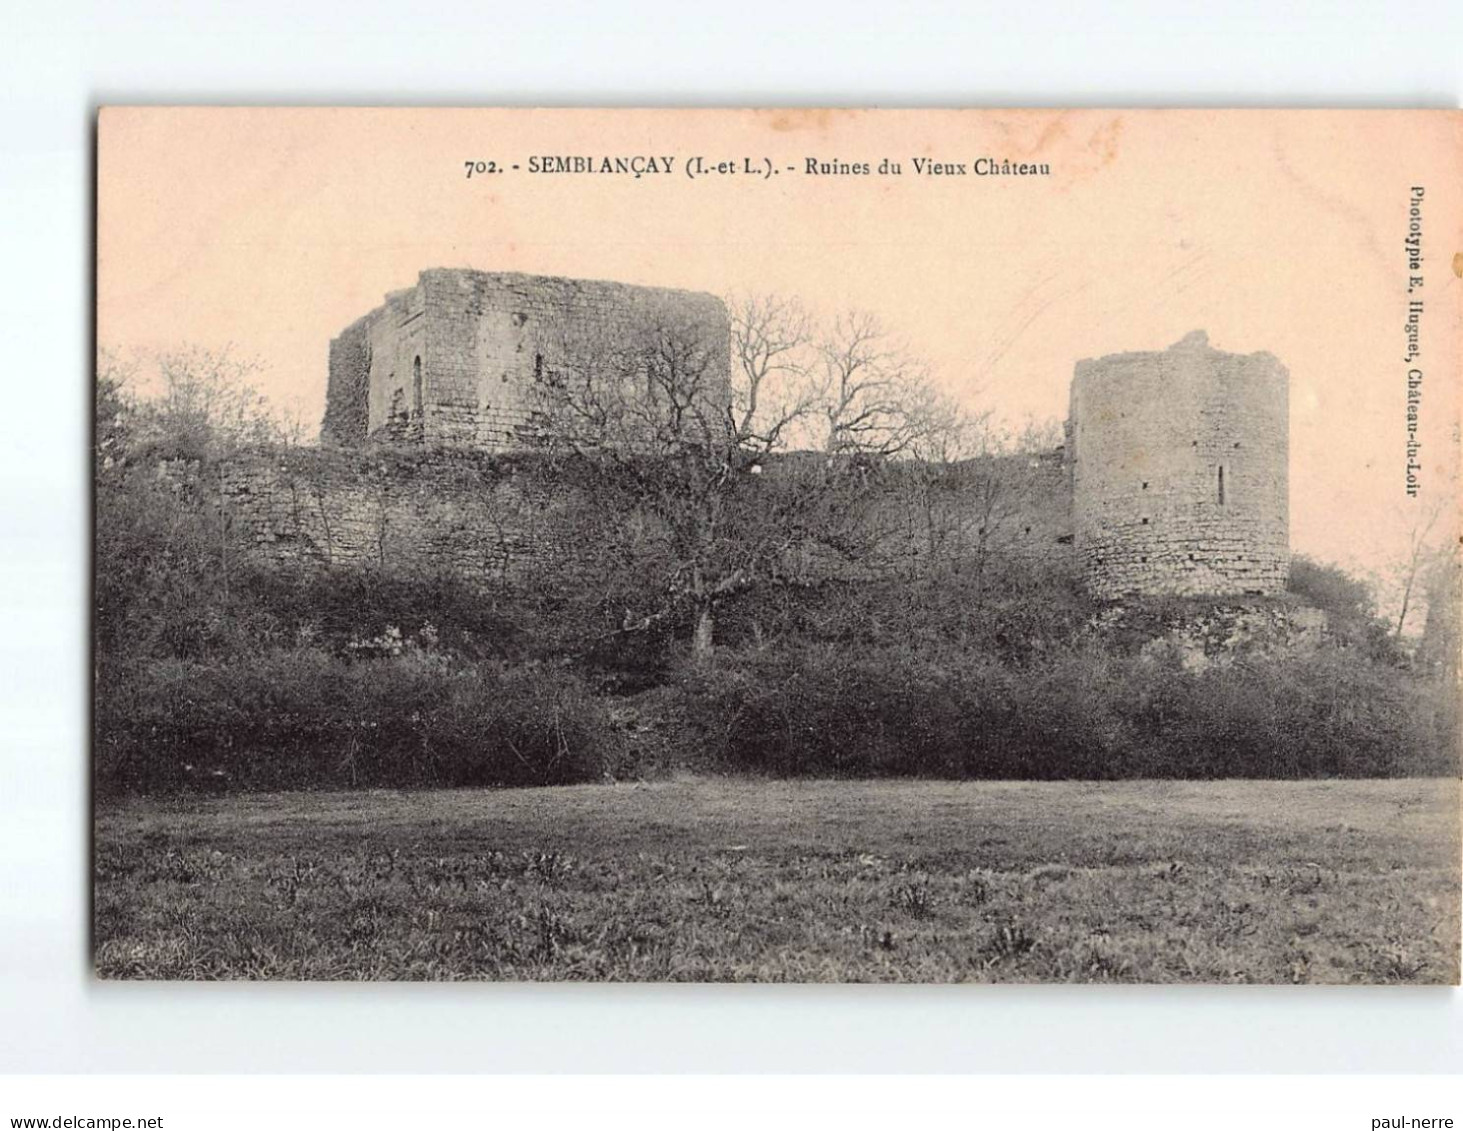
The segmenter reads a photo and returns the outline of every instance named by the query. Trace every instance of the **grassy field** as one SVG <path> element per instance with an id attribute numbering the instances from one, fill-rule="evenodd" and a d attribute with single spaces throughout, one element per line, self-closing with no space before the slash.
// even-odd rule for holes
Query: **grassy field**
<path id="1" fill-rule="evenodd" d="M 1029 783 L 699 781 L 502 791 L 312 793 L 99 802 L 96 827 L 95 963 L 105 978 L 1305 982 L 1454 982 L 1459 976 L 1459 787 L 1456 781 Z"/>

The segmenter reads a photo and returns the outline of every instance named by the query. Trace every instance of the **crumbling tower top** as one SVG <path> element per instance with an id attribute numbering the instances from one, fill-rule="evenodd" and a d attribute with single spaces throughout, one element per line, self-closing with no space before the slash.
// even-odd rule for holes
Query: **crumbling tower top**
<path id="1" fill-rule="evenodd" d="M 711 294 L 603 281 L 451 269 L 423 270 L 415 286 L 388 294 L 383 304 L 348 326 L 331 342 L 329 379 L 322 437 L 327 444 L 353 445 L 375 440 L 500 451 L 532 440 L 537 433 L 535 386 L 572 349 L 622 350 L 648 329 L 673 323 L 707 342 L 715 369 L 729 381 L 729 324 L 725 303 Z"/>
<path id="2" fill-rule="evenodd" d="M 1073 494 L 1074 544 L 1085 566 L 1090 588 L 1097 594 L 1265 595 L 1283 591 L 1288 578 L 1288 371 L 1270 353 L 1232 354 L 1211 347 L 1206 333 L 1198 329 L 1161 352 L 1124 353 L 1077 362 L 1071 386 L 1069 449 Z"/>

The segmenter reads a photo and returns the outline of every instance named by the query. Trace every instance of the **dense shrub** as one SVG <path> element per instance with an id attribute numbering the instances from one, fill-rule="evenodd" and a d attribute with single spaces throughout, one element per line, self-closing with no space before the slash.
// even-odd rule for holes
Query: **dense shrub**
<path id="1" fill-rule="evenodd" d="M 1440 688 L 1339 649 L 1187 672 L 1171 662 L 1078 650 L 1021 670 L 975 653 L 936 659 L 900 647 L 854 652 L 827 646 L 756 653 L 698 681 L 705 709 L 721 719 L 719 752 L 727 766 L 774 774 L 1050 779 L 1391 776 L 1456 772 L 1455 709 Z"/>
<path id="2" fill-rule="evenodd" d="M 1007 561 L 993 557 L 982 574 L 952 572 L 906 581 L 897 579 L 748 589 L 725 603 L 719 612 L 719 638 L 729 648 L 838 645 L 840 649 L 885 649 L 898 645 L 923 653 L 977 652 L 1019 667 L 1077 646 L 1098 606 L 1083 590 L 1077 574 L 1059 562 Z"/>
<path id="3" fill-rule="evenodd" d="M 465 581 L 440 574 L 403 575 L 378 569 L 340 569 L 327 571 L 295 568 L 249 571 L 234 579 L 233 618 L 252 617 L 238 646 L 246 649 L 251 642 L 275 647 L 306 642 L 343 658 L 358 654 L 360 644 L 395 629 L 408 640 L 429 634 L 440 644 L 442 650 L 470 661 L 535 659 L 536 651 L 534 609 L 526 602 L 512 604 Z"/>
<path id="4" fill-rule="evenodd" d="M 1364 620 L 1375 616 L 1375 599 L 1370 586 L 1364 581 L 1353 577 L 1338 567 L 1326 565 L 1302 555 L 1295 555 L 1292 559 L 1287 589 L 1309 605 L 1327 612 L 1331 617 L 1351 621 Z"/>
<path id="5" fill-rule="evenodd" d="M 1405 662 L 1405 656 L 1389 624 L 1377 616 L 1374 588 L 1366 581 L 1354 577 L 1338 567 L 1322 564 L 1300 554 L 1292 558 L 1288 590 L 1304 604 L 1325 611 L 1332 636 L 1344 646 L 1362 648 L 1378 663 L 1397 664 Z"/>
<path id="6" fill-rule="evenodd" d="M 687 665 L 674 685 L 627 700 L 563 663 L 467 659 L 439 649 L 429 628 L 414 636 L 392 629 L 341 647 L 312 644 L 257 649 L 224 659 L 149 658 L 101 663 L 96 708 L 98 786 L 104 790 L 345 786 L 452 786 L 552 784 L 639 772 L 651 746 L 657 772 L 672 764 L 790 776 L 1030 779 L 1369 777 L 1456 773 L 1457 710 L 1446 684 L 1373 659 L 1363 650 L 1329 646 L 1301 655 L 1250 657 L 1190 673 L 1172 656 L 1113 650 L 1101 639 L 1070 640 L 1016 663 L 980 640 L 922 646 L 789 637 L 723 651 L 715 665 Z M 628 709 L 641 733 L 632 737 L 615 719 Z M 680 754 L 660 749 L 672 736 Z"/>
<path id="7" fill-rule="evenodd" d="M 729 765 L 775 774 L 858 776 L 914 775 L 979 778 L 1104 776 L 1104 756 L 1118 741 L 1102 667 L 1077 657 L 1035 673 L 1016 669 L 984 655 L 957 656 L 940 664 L 903 648 L 852 652 L 831 646 L 760 654 L 706 682 L 709 699 L 725 717 L 723 756 Z"/>
<path id="8" fill-rule="evenodd" d="M 96 706 L 96 781 L 102 791 L 140 791 L 180 788 L 278 788 L 302 786 L 459 786 L 555 784 L 596 779 L 615 766 L 622 743 L 605 707 L 572 672 L 546 665 L 461 664 L 418 650 L 350 662 L 313 647 L 276 650 L 229 662 L 166 660 L 111 667 L 99 679 Z"/>

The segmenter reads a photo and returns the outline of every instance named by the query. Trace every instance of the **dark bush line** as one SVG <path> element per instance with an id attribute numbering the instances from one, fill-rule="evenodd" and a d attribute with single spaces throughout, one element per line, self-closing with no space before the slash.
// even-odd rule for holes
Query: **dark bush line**
<path id="1" fill-rule="evenodd" d="M 783 648 L 827 644 L 848 648 L 883 650 L 895 645 L 930 654 L 948 651 L 979 652 L 1018 667 L 1040 662 L 1054 651 L 1070 651 L 1085 634 L 1100 605 L 1082 592 L 1080 580 L 1071 571 L 1049 567 L 1038 572 L 1030 563 L 993 562 L 981 577 L 953 572 L 911 581 L 830 581 L 814 585 L 753 587 L 726 601 L 718 611 L 718 639 L 732 650 L 770 641 Z"/>
<path id="2" fill-rule="evenodd" d="M 263 653 L 231 662 L 158 661 L 108 669 L 99 682 L 96 706 L 95 782 L 100 793 L 147 792 L 187 789 L 263 789 L 331 786 L 436 787 L 562 784 L 597 779 L 616 763 L 621 741 L 604 702 L 593 697 L 580 677 L 554 666 L 465 665 L 419 651 L 349 663 L 314 647 Z"/>
<path id="3" fill-rule="evenodd" d="M 719 727 L 725 764 L 772 774 L 857 777 L 916 776 L 981 779 L 1269 778 L 1378 777 L 1456 774 L 1456 710 L 1442 689 L 1349 653 L 1334 651 L 1236 664 L 1193 674 L 1166 663 L 1087 652 L 1021 670 L 979 656 L 941 662 L 898 649 L 856 656 L 832 647 L 763 655 L 697 680 L 697 690 Z"/>
<path id="4" fill-rule="evenodd" d="M 1456 773 L 1456 710 L 1440 686 L 1342 650 L 1232 664 L 1194 674 L 1166 662 L 1086 651 L 1019 669 L 979 654 L 926 655 L 904 647 L 857 651 L 835 646 L 791 646 L 723 655 L 710 670 L 690 669 L 641 714 L 678 717 L 682 764 L 782 776 L 888 777 L 916 776 L 958 779 L 1292 778 L 1444 775 Z M 544 785 L 596 780 L 642 771 L 614 708 L 636 701 L 597 696 L 584 677 L 561 665 L 465 663 L 409 644 L 398 653 L 348 662 L 317 648 L 281 649 L 223 663 L 168 660 L 104 668 L 97 703 L 96 782 L 103 793 L 210 789 Z"/>

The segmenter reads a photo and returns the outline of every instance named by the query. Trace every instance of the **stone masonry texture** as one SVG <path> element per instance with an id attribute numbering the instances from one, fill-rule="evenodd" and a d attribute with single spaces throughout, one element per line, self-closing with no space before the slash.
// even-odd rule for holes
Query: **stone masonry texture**
<path id="1" fill-rule="evenodd" d="M 710 294 L 607 282 L 453 269 L 423 270 L 414 287 L 389 294 L 383 304 L 343 330 L 330 346 L 327 402 L 321 438 L 329 446 L 352 446 L 374 439 L 503 452 L 535 442 L 542 430 L 533 395 L 536 383 L 578 351 L 632 349 L 637 337 L 656 327 L 692 332 L 718 347 L 712 353 L 713 375 L 729 389 L 729 323 L 725 303 Z"/>
<path id="2" fill-rule="evenodd" d="M 302 448 L 285 451 L 262 451 L 238 457 L 225 469 L 222 506 L 236 542 L 253 560 L 268 565 L 313 568 L 370 568 L 456 576 L 487 584 L 531 580 L 547 561 L 570 566 L 578 555 L 593 552 L 593 532 L 603 517 L 593 513 L 576 492 L 555 485 L 534 454 L 496 455 L 447 449 L 434 452 L 376 446 L 359 449 Z"/>
<path id="3" fill-rule="evenodd" d="M 226 468 L 222 481 L 224 515 L 237 547 L 250 559 L 270 567 L 363 568 L 452 575 L 485 585 L 534 585 L 550 567 L 561 577 L 581 577 L 619 537 L 627 517 L 604 513 L 592 498 L 565 482 L 546 457 L 532 450 L 495 454 L 460 448 L 428 449 L 375 443 L 356 448 L 300 448 L 239 454 Z M 868 566 L 902 575 L 926 566 L 930 550 L 926 518 L 934 506 L 936 531 L 959 540 L 958 552 L 970 553 L 978 544 L 1011 557 L 1048 558 L 1069 553 L 1068 496 L 1060 451 L 1038 456 L 1009 457 L 956 468 L 949 481 L 929 487 L 912 476 L 895 473 L 868 487 L 861 516 L 873 535 Z M 819 555 L 815 547 L 801 545 L 788 551 L 780 571 L 806 581 L 830 577 L 859 578 L 861 564 Z M 973 485 L 998 485 L 1000 508 L 976 507 L 980 492 Z M 766 480 L 778 476 L 775 460 Z"/>
<path id="4" fill-rule="evenodd" d="M 531 456 L 546 427 L 535 407 L 535 382 L 577 350 L 625 350 L 648 327 L 675 324 L 716 343 L 713 376 L 731 384 L 727 308 L 712 295 L 603 282 L 446 269 L 427 271 L 332 340 L 322 447 L 241 458 L 228 473 L 224 501 L 248 551 L 266 562 L 447 571 L 480 581 L 531 583 L 547 564 L 571 567 L 575 555 L 593 551 L 587 530 L 613 516 L 583 514 L 586 503 Z M 1076 554 L 1093 595 L 1268 596 L 1284 591 L 1288 578 L 1288 371 L 1269 353 L 1238 355 L 1215 350 L 1201 330 L 1161 352 L 1124 353 L 1076 363 L 1065 449 L 954 469 L 935 481 L 906 469 L 871 486 L 865 510 L 878 529 L 880 567 L 915 568 L 928 554 L 979 547 L 1041 559 Z M 848 564 L 824 563 L 812 572 L 846 572 Z"/>
<path id="5" fill-rule="evenodd" d="M 1133 594 L 1206 595 L 1270 595 L 1284 590 L 1288 579 L 1288 372 L 1271 354 L 1236 355 L 1213 349 L 1199 330 L 1162 352 L 1120 354 L 1077 362 L 1072 383 L 1067 445 L 1071 477 L 1074 542 L 1093 593 L 1110 598 Z"/>

